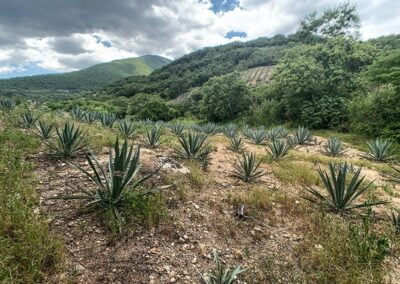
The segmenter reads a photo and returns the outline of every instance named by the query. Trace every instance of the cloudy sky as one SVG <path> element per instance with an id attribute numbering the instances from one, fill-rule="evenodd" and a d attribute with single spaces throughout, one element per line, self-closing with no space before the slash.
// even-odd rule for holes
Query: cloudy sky
<path id="1" fill-rule="evenodd" d="M 236 40 L 247 40 L 265 36 L 271 36 L 278 33 L 289 34 L 296 31 L 300 20 L 306 15 L 314 11 L 320 11 L 339 4 L 339 0 L 160 0 L 0 0 L 0 78 L 77 70 L 94 64 L 111 60 L 148 54 L 157 54 L 173 59 L 199 48 L 221 44 Z M 361 34 L 364 39 L 400 32 L 400 0 L 355 0 L 361 20 Z"/>

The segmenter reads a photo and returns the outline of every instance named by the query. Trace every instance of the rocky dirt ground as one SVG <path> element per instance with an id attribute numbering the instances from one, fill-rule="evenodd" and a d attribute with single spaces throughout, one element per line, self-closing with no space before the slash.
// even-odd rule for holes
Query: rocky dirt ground
<path id="1" fill-rule="evenodd" d="M 294 247 L 302 240 L 303 234 L 301 224 L 296 218 L 308 210 L 300 196 L 302 185 L 288 185 L 277 179 L 272 173 L 270 164 L 262 162 L 262 167 L 266 174 L 258 181 L 250 186 L 242 183 L 230 176 L 237 155 L 226 149 L 227 141 L 224 137 L 218 135 L 212 139 L 211 143 L 215 149 L 211 156 L 210 165 L 205 173 L 175 158 L 171 147 L 161 146 L 155 149 L 141 149 L 143 172 L 149 171 L 162 163 L 166 163 L 162 170 L 148 182 L 152 185 L 174 185 L 164 189 L 167 207 L 166 218 L 156 226 L 130 224 L 123 236 L 112 237 L 98 216 L 91 214 L 79 214 L 83 202 L 54 200 L 49 197 L 74 193 L 79 193 L 79 188 L 92 189 L 93 185 L 89 179 L 66 162 L 49 157 L 44 150 L 31 158 L 37 166 L 35 170 L 39 181 L 40 209 L 48 215 L 51 228 L 61 237 L 65 245 L 67 263 L 63 272 L 49 282 L 63 282 L 98 283 L 102 282 L 125 283 L 199 283 L 203 273 L 214 266 L 212 259 L 212 252 L 216 250 L 223 260 L 230 265 L 241 264 L 248 272 L 242 281 L 249 283 L 261 283 L 267 267 L 266 259 L 276 259 L 281 265 L 294 264 L 289 273 L 297 272 Z M 250 208 L 245 208 L 245 214 L 250 217 L 240 220 L 236 217 L 232 197 L 238 194 L 246 194 L 255 187 L 268 191 L 275 199 L 259 212 L 249 212 Z M 309 154 L 321 154 L 323 138 L 318 137 L 315 144 L 298 148 L 293 152 Z M 368 179 L 377 181 L 381 185 L 385 183 L 387 178 L 375 169 L 363 169 L 363 173 Z M 346 159 L 361 159 L 360 152 L 347 146 Z M 246 144 L 246 149 L 265 156 L 265 147 Z M 399 199 L 379 189 L 379 195 L 393 201 L 391 206 L 397 207 Z M 293 281 L 293 275 L 282 274 L 278 282 L 287 283 Z M 107 148 L 100 155 L 100 161 L 104 162 L 107 158 Z M 84 159 L 80 158 L 75 161 L 84 166 L 88 166 Z M 192 170 L 199 171 L 196 175 Z M 277 198 L 282 202 L 276 203 Z"/>

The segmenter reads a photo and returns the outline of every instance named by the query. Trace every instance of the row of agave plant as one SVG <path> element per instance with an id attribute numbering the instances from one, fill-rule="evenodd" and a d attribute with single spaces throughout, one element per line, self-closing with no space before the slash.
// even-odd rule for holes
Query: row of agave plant
<path id="1" fill-rule="evenodd" d="M 291 135 L 285 128 L 279 127 L 268 130 L 261 128 L 253 130 L 245 126 L 240 132 L 236 125 L 232 124 L 221 126 L 210 123 L 203 126 L 178 124 L 154 123 L 149 121 L 139 122 L 131 122 L 127 120 L 120 120 L 118 124 L 118 128 L 125 138 L 132 137 L 138 125 L 146 125 L 145 140 L 147 146 L 153 147 L 158 145 L 162 135 L 167 129 L 178 137 L 179 147 L 175 151 L 180 158 L 201 161 L 203 165 L 207 165 L 211 148 L 207 142 L 208 137 L 218 133 L 222 133 L 229 137 L 229 149 L 242 155 L 235 165 L 232 176 L 247 182 L 251 182 L 266 174 L 260 168 L 261 160 L 258 161 L 254 153 L 246 153 L 244 139 L 259 145 L 266 145 L 272 160 L 276 161 L 286 156 L 289 150 L 297 145 L 312 143 L 313 139 L 308 129 L 299 126 Z M 97 185 L 98 190 L 95 194 L 85 191 L 85 195 L 64 197 L 70 199 L 78 197 L 83 200 L 87 197 L 91 204 L 101 204 L 111 208 L 117 220 L 121 220 L 118 209 L 123 202 L 126 189 L 133 182 L 135 186 L 129 188 L 134 188 L 140 185 L 144 180 L 134 181 L 139 167 L 140 146 L 134 153 L 126 138 L 121 149 L 117 138 L 114 148 L 115 157 L 111 154 L 108 172 L 102 168 L 90 150 L 85 154 L 94 174 L 88 172 L 81 168 Z M 319 170 L 320 177 L 328 195 L 323 195 L 316 190 L 311 188 L 305 189 L 309 194 L 306 199 L 313 202 L 321 202 L 331 209 L 338 211 L 346 211 L 354 208 L 370 206 L 385 203 L 385 201 L 366 202 L 354 205 L 356 199 L 372 185 L 363 186 L 364 177 L 360 176 L 361 168 L 355 171 L 351 165 L 329 163 L 328 172 Z M 68 122 L 61 128 L 44 123 L 30 113 L 26 112 L 21 115 L 21 125 L 36 125 L 39 134 L 48 146 L 64 157 L 71 157 L 88 146 L 85 139 L 85 131 Z M 387 161 L 394 158 L 394 148 L 389 141 L 378 139 L 373 142 L 368 142 L 370 153 L 365 154 L 366 157 L 379 161 Z M 330 137 L 324 146 L 326 152 L 333 157 L 344 153 L 343 143 L 335 137 Z M 51 142 L 52 129 L 55 129 L 56 139 Z M 347 182 L 349 173 L 353 173 L 349 183 Z M 125 174 L 120 177 L 113 176 L 121 172 Z M 117 182 L 118 178 L 123 179 Z"/>

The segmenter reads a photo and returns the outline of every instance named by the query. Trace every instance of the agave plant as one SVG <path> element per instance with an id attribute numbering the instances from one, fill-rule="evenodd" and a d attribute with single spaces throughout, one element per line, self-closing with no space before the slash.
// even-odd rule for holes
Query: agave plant
<path id="1" fill-rule="evenodd" d="M 266 174 L 261 170 L 258 169 L 261 163 L 261 161 L 257 161 L 256 157 L 254 153 L 243 153 L 241 159 L 238 159 L 234 166 L 234 171 L 232 175 L 232 176 L 244 181 L 245 182 L 251 182 Z"/>
<path id="2" fill-rule="evenodd" d="M 207 135 L 211 136 L 217 134 L 219 132 L 219 128 L 216 124 L 212 123 L 209 123 L 205 124 L 205 125 L 201 127 L 202 132 L 203 132 Z"/>
<path id="3" fill-rule="evenodd" d="M 0 99 L 0 108 L 7 110 L 10 110 L 14 108 L 16 104 L 15 103 L 14 101 L 6 98 L 2 99 Z"/>
<path id="4" fill-rule="evenodd" d="M 235 137 L 230 138 L 229 143 L 228 149 L 234 152 L 241 153 L 244 151 L 245 145 L 243 139 L 237 135 L 233 136 Z"/>
<path id="5" fill-rule="evenodd" d="M 290 145 L 285 141 L 281 139 L 276 139 L 274 140 L 273 140 L 267 144 L 268 148 L 268 152 L 271 160 L 273 161 L 277 161 L 281 159 L 287 155 L 289 151 L 290 147 Z"/>
<path id="6" fill-rule="evenodd" d="M 99 116 L 100 115 L 96 112 L 92 112 L 88 111 L 90 112 L 85 112 L 84 116 L 83 118 L 85 122 L 90 124 L 95 123 Z"/>
<path id="7" fill-rule="evenodd" d="M 81 194 L 77 195 L 63 196 L 55 197 L 52 199 L 75 200 L 85 200 L 89 202 L 84 206 L 92 209 L 105 210 L 109 211 L 118 223 L 121 229 L 123 221 L 121 214 L 121 208 L 128 205 L 132 198 L 132 194 L 127 194 L 138 190 L 144 181 L 156 173 L 158 169 L 151 174 L 141 179 L 136 179 L 141 166 L 140 161 L 140 146 L 134 152 L 133 145 L 129 146 L 127 140 L 120 148 L 118 138 L 114 145 L 113 151 L 110 149 L 108 165 L 108 170 L 102 167 L 93 154 L 89 153 L 85 153 L 86 159 L 90 167 L 90 171 L 86 170 L 76 163 L 70 163 L 89 177 L 93 181 L 96 186 L 95 192 L 80 187 Z"/>
<path id="8" fill-rule="evenodd" d="M 310 132 L 307 128 L 303 127 L 299 127 L 295 130 L 294 135 L 294 142 L 299 145 L 303 145 L 308 143 L 311 141 L 312 137 Z"/>
<path id="9" fill-rule="evenodd" d="M 347 163 L 342 164 L 338 170 L 333 163 L 329 163 L 329 172 L 324 172 L 319 168 L 319 174 L 325 189 L 327 192 L 327 196 L 323 195 L 318 191 L 312 188 L 305 188 L 312 196 L 304 196 L 302 197 L 313 203 L 321 202 L 325 206 L 334 211 L 339 212 L 345 212 L 357 208 L 368 207 L 388 203 L 385 201 L 375 201 L 377 202 L 367 201 L 362 203 L 354 204 L 355 200 L 368 190 L 372 183 L 372 182 L 364 186 L 363 183 L 365 176 L 360 177 L 361 168 L 358 169 L 352 177 L 350 177 L 348 183 L 348 174 L 349 172 Z"/>
<path id="10" fill-rule="evenodd" d="M 252 129 L 247 125 L 246 125 L 242 128 L 242 132 L 243 136 L 250 140 L 251 140 L 252 133 Z"/>
<path id="11" fill-rule="evenodd" d="M 214 261 L 216 265 L 216 269 L 212 272 L 207 274 L 202 278 L 205 284 L 233 284 L 239 274 L 245 271 L 246 270 L 241 269 L 240 265 L 238 266 L 232 270 L 228 267 L 223 264 L 219 259 L 217 253 L 214 253 Z"/>
<path id="12" fill-rule="evenodd" d="M 20 117 L 19 123 L 24 127 L 29 128 L 35 125 L 36 122 L 39 118 L 39 116 L 35 116 L 32 112 L 33 111 L 28 110 L 24 112 L 23 112 Z"/>
<path id="13" fill-rule="evenodd" d="M 278 128 L 273 128 L 269 130 L 266 133 L 266 137 L 271 141 L 277 140 L 277 139 L 281 138 L 281 130 Z"/>
<path id="14" fill-rule="evenodd" d="M 285 128 L 281 126 L 280 126 L 276 127 L 276 128 L 279 134 L 279 138 L 284 139 L 288 138 L 289 136 L 289 131 Z"/>
<path id="15" fill-rule="evenodd" d="M 367 142 L 368 150 L 369 148 L 369 153 L 365 153 L 364 156 L 365 157 L 375 161 L 384 162 L 390 161 L 395 159 L 395 148 L 393 145 L 393 143 L 385 139 L 383 139 L 377 138 L 376 140 Z"/>
<path id="16" fill-rule="evenodd" d="M 116 115 L 114 114 L 106 113 L 103 113 L 99 114 L 100 121 L 103 127 L 110 128 L 112 128 L 116 120 Z"/>
<path id="17" fill-rule="evenodd" d="M 52 148 L 56 151 L 56 155 L 62 156 L 68 158 L 72 157 L 81 151 L 87 146 L 85 139 L 85 133 L 79 127 L 75 127 L 75 125 L 67 122 L 61 130 L 57 126 L 56 129 L 57 138 L 55 144 L 51 143 L 46 144 L 51 148 Z"/>
<path id="18" fill-rule="evenodd" d="M 135 127 L 134 124 L 126 120 L 121 120 L 120 122 L 119 120 L 118 128 L 120 132 L 123 136 L 125 138 L 131 138 L 135 131 Z"/>
<path id="19" fill-rule="evenodd" d="M 180 149 L 177 149 L 176 152 L 180 157 L 187 159 L 196 159 L 200 160 L 209 154 L 210 150 L 206 142 L 207 136 L 197 132 L 193 132 L 191 131 L 179 137 Z"/>
<path id="20" fill-rule="evenodd" d="M 83 120 L 85 115 L 85 112 L 81 109 L 77 107 L 72 109 L 71 109 L 70 113 L 73 118 L 77 120 Z"/>
<path id="21" fill-rule="evenodd" d="M 179 137 L 183 134 L 185 127 L 186 126 L 180 123 L 173 123 L 175 124 L 170 124 L 168 127 L 173 134 Z"/>
<path id="22" fill-rule="evenodd" d="M 40 120 L 38 120 L 37 124 L 36 122 L 36 126 L 38 133 L 38 134 L 41 138 L 45 140 L 49 139 L 52 135 L 52 130 L 54 125 L 52 124 L 48 124 Z"/>
<path id="23" fill-rule="evenodd" d="M 255 130 L 251 132 L 250 140 L 255 144 L 258 145 L 263 145 L 265 142 L 267 138 L 267 132 L 262 128 Z"/>
<path id="24" fill-rule="evenodd" d="M 340 155 L 344 153 L 343 145 L 341 141 L 338 138 L 334 137 L 329 137 L 324 147 L 325 152 L 330 156 L 335 157 Z"/>
<path id="25" fill-rule="evenodd" d="M 231 138 L 237 135 L 238 129 L 236 125 L 232 123 L 231 123 L 224 125 L 221 129 L 222 133 L 223 133 L 229 138 Z"/>
<path id="26" fill-rule="evenodd" d="M 159 143 L 160 138 L 163 132 L 164 128 L 163 126 L 159 126 L 155 125 L 157 126 L 151 127 L 152 128 L 146 130 L 145 139 L 147 145 L 151 147 L 157 146 Z"/>

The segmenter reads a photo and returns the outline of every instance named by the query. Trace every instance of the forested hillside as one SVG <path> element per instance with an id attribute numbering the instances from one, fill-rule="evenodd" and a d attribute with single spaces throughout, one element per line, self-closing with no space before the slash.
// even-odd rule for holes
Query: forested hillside
<path id="1" fill-rule="evenodd" d="M 246 42 L 236 42 L 220 46 L 205 48 L 186 55 L 157 70 L 147 77 L 139 76 L 125 78 L 110 85 L 104 89 L 105 93 L 118 96 L 133 96 L 139 93 L 156 93 L 167 99 L 173 99 L 194 87 L 199 86 L 208 81 L 211 77 L 226 74 L 236 70 L 245 70 L 252 67 L 275 65 L 284 54 L 286 49 L 292 45 L 296 44 L 297 40 L 295 35 L 287 37 L 282 35 L 277 35 L 271 38 L 261 38 Z"/>
<path id="2" fill-rule="evenodd" d="M 9 90 L 17 90 L 24 91 L 29 90 L 33 91 L 38 90 L 67 90 L 72 91 L 93 90 L 111 83 L 125 77 L 135 75 L 148 75 L 154 70 L 170 62 L 169 59 L 153 55 L 140 56 L 141 57 L 118 60 L 106 63 L 98 64 L 82 70 L 59 74 L 40 75 L 36 76 L 14 78 L 10 79 L 0 80 L 0 88 L 3 92 Z"/>
<path id="3" fill-rule="evenodd" d="M 287 36 L 279 35 L 269 38 L 261 38 L 246 42 L 237 42 L 215 47 L 206 48 L 193 52 L 174 61 L 146 77 L 128 77 L 107 86 L 102 90 L 111 97 L 134 97 L 124 112 L 144 118 L 149 115 L 149 109 L 142 115 L 144 107 L 138 110 L 133 105 L 152 106 L 150 117 L 164 120 L 183 115 L 220 122 L 242 119 L 249 124 L 257 125 L 282 124 L 304 125 L 316 129 L 338 129 L 344 131 L 355 131 L 370 135 L 382 135 L 399 138 L 400 125 L 398 119 L 400 112 L 395 101 L 399 102 L 398 79 L 398 72 L 400 65 L 400 36 L 392 35 L 364 41 L 359 37 L 358 30 L 360 26 L 355 7 L 348 3 L 327 11 L 319 16 L 312 14 L 302 21 L 297 32 Z M 261 84 L 252 84 L 252 76 L 263 69 L 253 67 L 273 66 L 267 80 L 261 80 Z M 156 115 L 161 113 L 169 115 Z"/>

